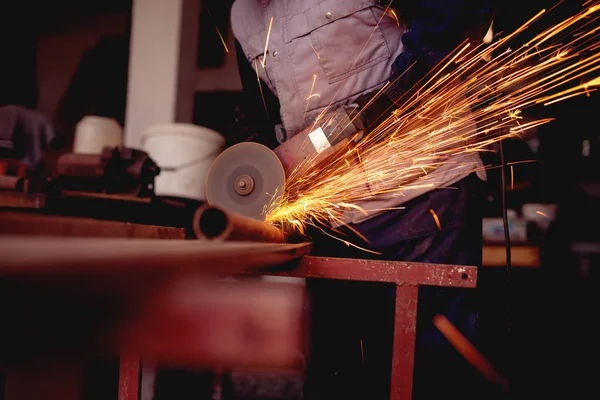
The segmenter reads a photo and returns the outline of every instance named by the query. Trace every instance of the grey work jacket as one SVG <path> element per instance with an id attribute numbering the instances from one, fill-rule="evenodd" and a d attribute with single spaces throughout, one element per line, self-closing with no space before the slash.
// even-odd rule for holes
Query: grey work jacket
<path id="1" fill-rule="evenodd" d="M 335 109 L 341 106 L 351 104 L 361 95 L 377 90 L 383 86 L 390 77 L 392 63 L 403 50 L 401 39 L 404 32 L 404 26 L 389 14 L 384 15 L 385 9 L 375 0 L 236 0 L 231 11 L 232 32 L 245 53 L 247 60 L 258 72 L 261 79 L 279 99 L 281 119 L 286 134 L 277 136 L 280 142 L 309 126 L 325 108 Z M 411 190 L 400 194 L 374 196 L 360 204 L 370 214 L 356 213 L 348 216 L 347 222 L 359 223 L 376 215 L 386 208 L 395 207 L 434 188 L 454 183 L 469 173 L 465 170 L 457 175 L 455 163 L 450 174 L 445 170 L 428 175 L 427 180 L 435 183 L 434 187 Z M 466 161 L 470 168 L 479 167 L 481 161 L 478 155 L 472 154 Z"/>
<path id="2" fill-rule="evenodd" d="M 238 0 L 234 3 L 231 13 L 231 19 L 233 32 L 252 66 L 257 68 L 261 78 L 279 99 L 282 123 L 287 135 L 292 136 L 311 124 L 322 110 L 330 105 L 332 109 L 354 102 L 358 96 L 380 88 L 390 76 L 392 63 L 402 51 L 401 37 L 404 30 L 392 16 L 383 16 L 384 9 L 374 0 Z M 273 20 L 269 37 L 267 55 L 265 51 L 271 16 Z"/>

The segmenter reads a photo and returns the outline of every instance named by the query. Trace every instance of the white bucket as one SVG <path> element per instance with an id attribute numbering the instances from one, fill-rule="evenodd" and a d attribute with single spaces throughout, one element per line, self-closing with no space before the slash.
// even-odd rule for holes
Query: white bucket
<path id="1" fill-rule="evenodd" d="M 154 125 L 141 135 L 141 146 L 162 170 L 156 179 L 154 191 L 157 196 L 177 197 L 202 201 L 206 201 L 205 187 L 209 169 L 216 158 L 224 148 L 225 144 L 224 137 L 219 133 L 208 128 L 190 124 L 180 123 Z"/>
<path id="2" fill-rule="evenodd" d="M 73 150 L 74 153 L 92 154 L 101 154 L 104 147 L 121 147 L 123 132 L 121 125 L 115 120 L 110 118 L 90 115 L 82 118 L 77 124 L 74 137 Z"/>
<path id="3" fill-rule="evenodd" d="M 522 206 L 522 214 L 524 219 L 530 222 L 537 224 L 539 228 L 545 231 L 549 228 L 550 224 L 556 219 L 558 210 L 558 206 L 555 204 L 527 203 Z"/>

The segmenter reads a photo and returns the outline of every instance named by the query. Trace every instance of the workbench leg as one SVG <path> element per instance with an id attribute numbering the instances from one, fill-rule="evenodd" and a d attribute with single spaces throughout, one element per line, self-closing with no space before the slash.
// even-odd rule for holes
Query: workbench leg
<path id="1" fill-rule="evenodd" d="M 139 356 L 131 355 L 122 355 L 120 359 L 119 372 L 118 400 L 138 400 L 139 398 L 141 364 L 141 360 Z"/>
<path id="2" fill-rule="evenodd" d="M 397 285 L 396 290 L 393 346 L 393 353 L 391 379 L 390 400 L 410 400 L 412 396 L 415 346 L 416 332 L 416 324 L 418 293 L 418 286 L 406 286 Z"/>

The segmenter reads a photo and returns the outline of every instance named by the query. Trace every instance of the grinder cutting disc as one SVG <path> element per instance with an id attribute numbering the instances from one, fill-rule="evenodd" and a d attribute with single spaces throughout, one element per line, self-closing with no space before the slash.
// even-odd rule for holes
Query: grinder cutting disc
<path id="1" fill-rule="evenodd" d="M 265 207 L 282 196 L 285 183 L 285 175 L 283 167 L 277 156 L 266 146 L 251 142 L 244 142 L 230 147 L 221 153 L 213 163 L 208 174 L 206 193 L 208 203 L 213 206 L 217 206 L 244 216 L 260 220 L 265 220 Z"/>

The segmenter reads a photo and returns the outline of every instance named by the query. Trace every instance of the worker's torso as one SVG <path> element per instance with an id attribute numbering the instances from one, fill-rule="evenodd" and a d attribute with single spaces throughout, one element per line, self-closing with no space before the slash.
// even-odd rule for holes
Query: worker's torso
<path id="1" fill-rule="evenodd" d="M 261 79 L 279 99 L 282 124 L 289 138 L 310 125 L 325 108 L 335 109 L 340 106 L 353 103 L 360 95 L 374 91 L 382 87 L 391 75 L 391 65 L 403 49 L 401 38 L 405 28 L 391 13 L 385 14 L 385 9 L 375 0 L 236 0 L 231 11 L 232 31 L 245 53 L 247 60 L 256 70 Z M 477 169 L 481 178 L 485 179 L 481 160 L 475 152 L 454 159 L 449 163 L 420 180 L 413 189 L 373 196 L 359 204 L 370 215 L 366 216 L 360 212 L 350 213 L 344 218 L 345 222 L 359 223 L 376 215 L 385 210 L 399 205 L 434 189 L 451 185 Z M 421 186 L 420 181 L 427 182 Z"/>
<path id="2" fill-rule="evenodd" d="M 390 76 L 392 63 L 402 51 L 401 37 L 404 31 L 402 25 L 390 14 L 384 15 L 385 8 L 374 0 L 235 0 L 231 14 L 233 32 L 244 51 L 248 60 L 257 70 L 260 77 L 279 98 L 283 126 L 288 135 L 292 136 L 310 124 L 323 109 L 330 106 L 334 109 L 341 105 L 350 104 L 360 95 L 380 88 Z"/>

